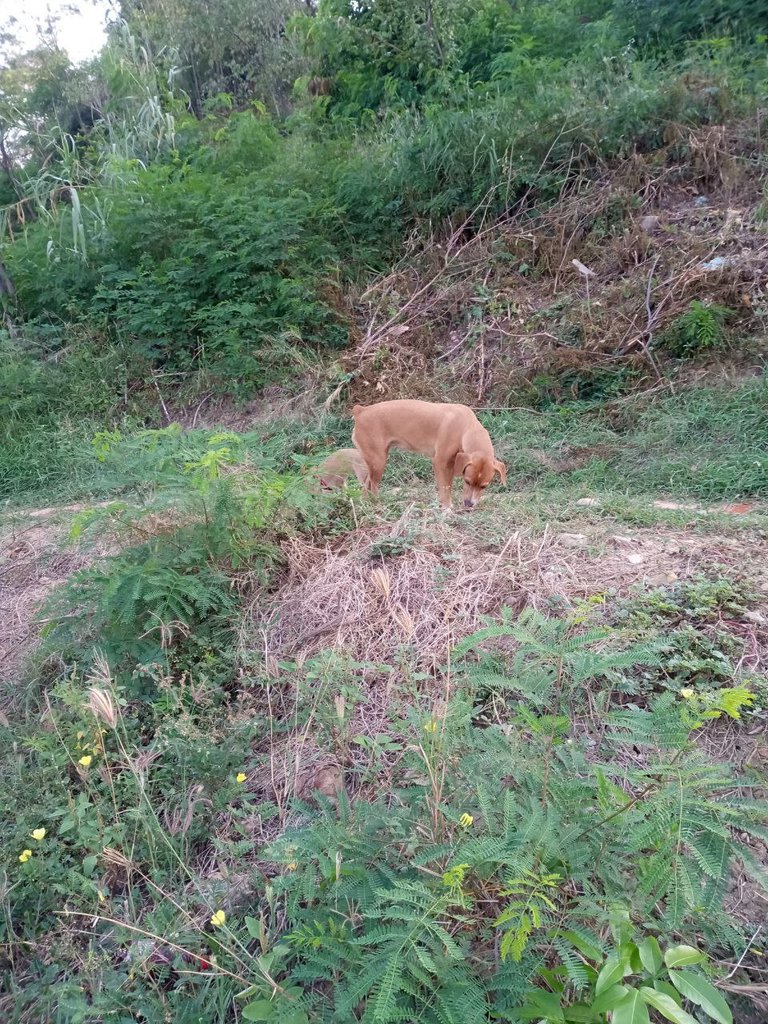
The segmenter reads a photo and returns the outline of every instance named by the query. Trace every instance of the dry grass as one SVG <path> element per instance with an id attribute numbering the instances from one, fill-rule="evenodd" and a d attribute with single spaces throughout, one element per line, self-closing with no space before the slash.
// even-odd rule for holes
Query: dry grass
<path id="1" fill-rule="evenodd" d="M 28 512 L 0 528 L 0 681 L 12 681 L 18 678 L 22 663 L 35 647 L 41 627 L 36 618 L 40 608 L 55 587 L 69 579 L 73 573 L 89 564 L 101 552 L 97 549 L 86 554 L 78 549 L 65 550 L 67 529 L 61 518 L 61 513 L 81 511 L 82 506 L 68 506 L 64 508 L 48 508 Z"/>
<path id="2" fill-rule="evenodd" d="M 581 518 L 555 525 L 513 527 L 504 496 L 494 495 L 475 514 L 444 517 L 429 505 L 429 485 L 414 487 L 419 503 L 407 503 L 396 522 L 376 522 L 324 546 L 299 537 L 284 543 L 287 571 L 279 590 L 269 595 L 258 589 L 247 610 L 240 642 L 244 664 L 257 660 L 256 684 L 242 708 L 242 715 L 258 715 L 271 725 L 253 745 L 254 764 L 246 786 L 252 791 L 276 803 L 281 813 L 271 821 L 254 820 L 253 828 L 263 842 L 279 834 L 291 820 L 290 799 L 318 790 L 331 800 L 346 786 L 351 797 L 367 799 L 398 788 L 400 753 L 379 754 L 375 778 L 370 775 L 370 753 L 349 737 L 362 737 L 372 742 L 382 735 L 419 746 L 421 721 L 442 718 L 451 686 L 450 651 L 455 644 L 499 615 L 503 607 L 565 610 L 594 595 L 605 595 L 606 605 L 640 587 L 658 586 L 693 578 L 717 566 L 724 577 L 740 578 L 768 556 L 768 539 L 746 529 L 728 536 L 663 525 L 640 529 Z M 748 732 L 727 722 L 702 730 L 700 740 L 715 759 L 729 760 L 737 768 L 765 769 L 765 723 Z M 738 670 L 746 675 L 768 667 L 768 589 L 764 606 L 742 621 L 716 624 L 741 640 L 743 648 Z M 344 688 L 354 683 L 360 699 L 345 705 Z M 415 725 L 402 722 L 407 709 L 415 713 Z M 497 641 L 511 651 L 512 640 Z"/>
<path id="3" fill-rule="evenodd" d="M 658 380 L 663 353 L 652 352 L 653 340 L 696 299 L 728 306 L 736 312 L 733 329 L 761 333 L 768 257 L 768 241 L 757 211 L 764 198 L 754 150 L 754 127 L 690 129 L 671 125 L 667 149 L 574 178 L 556 203 L 531 221 L 524 210 L 467 238 L 467 224 L 443 242 L 435 241 L 418 254 L 408 253 L 401 266 L 352 299 L 360 338 L 344 359 L 354 378 L 350 398 L 361 403 L 396 397 L 442 398 L 477 405 L 509 402 L 509 394 L 524 392 L 537 375 L 627 367 L 635 373 L 635 387 L 644 387 Z M 719 270 L 706 266 L 715 256 L 724 259 Z M 574 259 L 592 273 L 588 278 L 574 264 Z"/>
<path id="4" fill-rule="evenodd" d="M 449 648 L 482 625 L 486 616 L 496 616 L 503 606 L 518 610 L 527 605 L 543 610 L 554 600 L 568 605 L 596 594 L 625 594 L 636 585 L 656 586 L 691 577 L 716 563 L 738 576 L 746 564 L 757 564 L 768 555 L 768 541 L 756 536 L 701 534 L 662 526 L 618 531 L 611 522 L 544 529 L 504 528 L 504 503 L 495 495 L 481 514 L 447 517 L 411 503 L 396 521 L 362 528 L 333 545 L 320 546 L 300 537 L 284 544 L 289 573 L 275 598 L 259 596 L 248 610 L 247 635 L 259 635 L 257 646 L 273 659 L 308 658 L 331 648 L 355 660 L 396 668 L 407 650 L 421 670 L 430 671 L 444 662 Z"/>

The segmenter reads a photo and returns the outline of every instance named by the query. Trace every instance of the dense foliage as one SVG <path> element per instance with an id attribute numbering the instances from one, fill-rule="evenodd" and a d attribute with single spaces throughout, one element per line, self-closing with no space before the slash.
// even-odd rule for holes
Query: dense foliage
<path id="1" fill-rule="evenodd" d="M 39 603 L 40 647 L 1 689 L 0 1017 L 16 1022 L 361 1022 L 617 1024 L 732 1024 L 727 978 L 753 957 L 756 921 L 734 914 L 733 882 L 764 890 L 768 815 L 759 774 L 707 753 L 708 728 L 742 729 L 766 714 L 768 694 L 755 652 L 763 614 L 749 580 L 718 570 L 620 597 L 609 587 L 589 600 L 544 598 L 522 613 L 512 568 L 500 613 L 429 661 L 417 647 L 407 603 L 389 602 L 387 567 L 410 552 L 409 506 L 365 507 L 354 486 L 329 496 L 313 482 L 312 465 L 349 439 L 349 422 L 326 409 L 360 381 L 377 394 L 389 359 L 405 390 L 410 364 L 396 342 L 412 328 L 397 318 L 422 295 L 446 296 L 437 329 L 420 344 L 443 369 L 464 340 L 458 379 L 479 406 L 516 490 L 495 521 L 478 516 L 466 530 L 502 554 L 517 540 L 526 500 L 545 540 L 563 507 L 643 526 L 669 514 L 692 537 L 728 511 L 688 505 L 766 496 L 767 377 L 747 358 L 768 316 L 745 261 L 710 294 L 682 292 L 676 265 L 655 308 L 658 260 L 635 216 L 669 187 L 679 208 L 709 211 L 705 188 L 749 196 L 751 238 L 763 231 L 758 195 L 765 162 L 760 115 L 768 85 L 759 2 L 638 0 L 226 0 L 124 0 L 103 54 L 78 68 L 50 41 L 0 68 L 0 488 L 14 532 L 28 515 L 13 506 L 73 500 L 70 540 L 95 545 L 87 564 Z M 268 644 L 276 592 L 318 551 L 356 530 L 379 532 L 364 557 L 378 613 L 396 619 L 404 633 L 395 658 L 356 660 L 334 645 L 335 621 L 314 657 L 301 650 L 315 623 L 278 657 Z M 200 411 L 220 400 L 228 413 L 255 396 L 297 401 L 308 387 L 326 412 L 224 431 L 197 427 Z M 616 250 L 615 306 L 590 294 L 591 271 L 558 241 Z M 441 619 L 451 622 L 456 549 L 441 548 L 428 523 L 420 542 L 434 560 Z M 520 333 L 551 340 L 563 360 L 516 377 Z M 622 315 L 622 291 L 646 327 L 607 352 L 589 343 Z M 711 358 L 732 358 L 740 379 L 686 388 Z M 711 256 L 705 243 L 682 261 L 682 276 Z M 396 328 L 368 352 L 374 318 Z M 454 254 L 489 236 L 488 248 L 459 265 Z M 417 487 L 412 465 L 393 458 L 400 482 Z M 490 348 L 503 372 L 485 389 Z M 513 285 L 546 284 L 523 303 Z M 653 509 L 649 494 L 686 501 Z M 564 270 L 578 282 L 561 295 Z"/>

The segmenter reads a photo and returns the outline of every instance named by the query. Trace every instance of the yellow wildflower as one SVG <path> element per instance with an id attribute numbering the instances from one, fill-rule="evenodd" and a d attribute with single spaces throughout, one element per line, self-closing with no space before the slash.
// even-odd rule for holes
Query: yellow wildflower
<path id="1" fill-rule="evenodd" d="M 680 695 L 683 699 L 690 700 L 694 695 L 695 691 L 691 688 L 685 688 L 680 691 Z"/>
<path id="2" fill-rule="evenodd" d="M 461 827 L 466 829 L 470 827 L 473 823 L 473 816 L 467 813 L 463 813 L 459 820 Z"/>
<path id="3" fill-rule="evenodd" d="M 24 849 L 18 858 L 21 863 L 26 863 L 33 855 L 31 849 Z"/>
<path id="4" fill-rule="evenodd" d="M 236 782 L 240 784 L 244 782 L 245 782 L 247 777 L 245 773 L 241 772 L 239 772 L 236 777 Z"/>
<path id="5" fill-rule="evenodd" d="M 226 913 L 222 910 L 216 910 L 213 914 L 210 920 L 211 924 L 215 927 L 222 927 L 226 920 Z"/>
<path id="6" fill-rule="evenodd" d="M 296 870 L 297 866 L 297 862 L 296 861 L 292 861 L 286 865 L 287 870 L 291 871 Z"/>
<path id="7" fill-rule="evenodd" d="M 104 902 L 106 901 L 106 897 L 103 891 L 101 890 L 97 890 L 98 894 L 98 898 L 100 902 Z"/>
<path id="8" fill-rule="evenodd" d="M 430 733 L 435 733 L 437 730 L 437 722 L 433 719 L 426 722 L 423 728 L 425 732 Z"/>
<path id="9" fill-rule="evenodd" d="M 41 827 L 34 830 L 30 833 L 31 837 L 37 841 L 42 841 L 46 834 L 46 829 Z"/>
<path id="10" fill-rule="evenodd" d="M 85 755 L 80 758 L 78 763 L 83 767 L 88 768 L 92 761 L 92 755 Z"/>

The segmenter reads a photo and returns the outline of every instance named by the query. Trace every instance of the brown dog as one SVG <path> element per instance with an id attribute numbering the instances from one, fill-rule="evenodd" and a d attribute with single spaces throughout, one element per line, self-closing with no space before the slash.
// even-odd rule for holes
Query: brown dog
<path id="1" fill-rule="evenodd" d="M 367 407 L 355 406 L 352 413 L 356 422 L 351 439 L 367 463 L 369 475 L 363 485 L 377 495 L 390 448 L 394 446 L 426 455 L 432 459 L 440 503 L 445 509 L 450 508 L 453 476 L 462 476 L 464 481 L 463 496 L 465 508 L 476 504 L 496 472 L 506 485 L 506 468 L 495 456 L 490 436 L 470 408 L 457 404 L 447 404 L 413 400 L 395 400 L 378 403 Z"/>
<path id="2" fill-rule="evenodd" d="M 368 476 L 368 468 L 359 451 L 355 448 L 349 448 L 336 451 L 327 457 L 314 471 L 321 486 L 329 490 L 341 488 L 349 477 L 354 474 L 361 485 L 365 486 Z"/>

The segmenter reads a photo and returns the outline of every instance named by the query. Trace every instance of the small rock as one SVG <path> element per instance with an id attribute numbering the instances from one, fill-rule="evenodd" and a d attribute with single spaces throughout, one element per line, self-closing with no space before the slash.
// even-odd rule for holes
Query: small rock
<path id="1" fill-rule="evenodd" d="M 616 543 L 622 545 L 633 544 L 634 542 L 633 538 L 617 535 L 613 535 L 612 540 Z"/>
<path id="2" fill-rule="evenodd" d="M 768 619 L 760 612 L 756 610 L 748 610 L 743 613 L 743 617 L 749 621 L 759 625 L 768 625 Z"/>
<path id="3" fill-rule="evenodd" d="M 698 195 L 694 201 L 694 205 L 698 207 L 703 207 L 708 205 L 709 203 L 708 199 L 704 196 Z"/>
<path id="4" fill-rule="evenodd" d="M 699 267 L 702 270 L 709 271 L 720 270 L 732 264 L 734 260 L 722 256 L 718 256 L 707 262 L 700 264 Z"/>
<path id="5" fill-rule="evenodd" d="M 638 552 L 630 552 L 625 555 L 626 559 L 630 564 L 637 565 L 641 564 L 645 559 L 644 555 Z"/>
<path id="6" fill-rule="evenodd" d="M 647 233 L 652 233 L 660 228 L 660 218 L 657 216 L 649 215 L 641 218 L 639 223 L 642 230 Z"/>
<path id="7" fill-rule="evenodd" d="M 567 547 L 580 547 L 587 543 L 587 539 L 586 535 L 577 533 L 563 533 L 558 536 L 562 544 Z"/>
<path id="8" fill-rule="evenodd" d="M 571 260 L 572 264 L 581 275 L 587 278 L 595 276 L 595 272 L 586 266 L 580 261 L 575 258 Z"/>
<path id="9" fill-rule="evenodd" d="M 592 497 L 585 497 L 577 500 L 575 503 L 578 506 L 588 507 L 597 506 L 599 503 L 597 499 Z"/>

